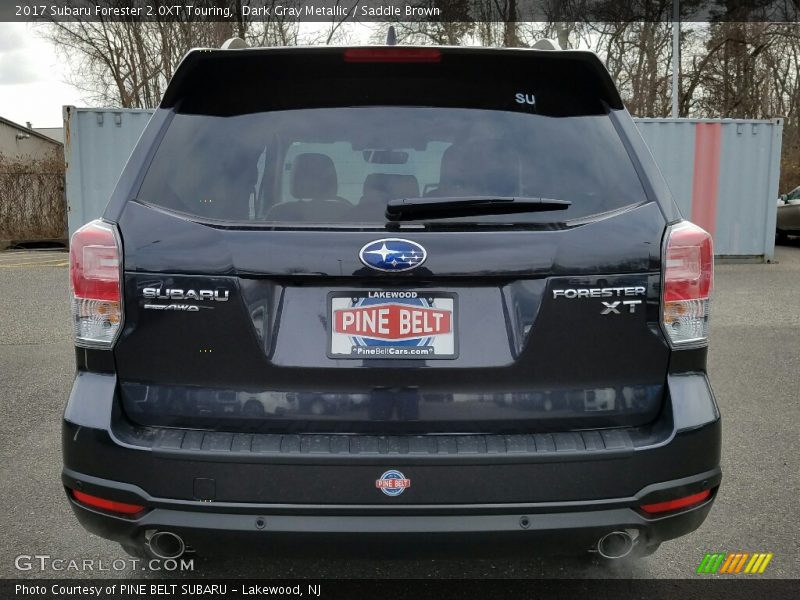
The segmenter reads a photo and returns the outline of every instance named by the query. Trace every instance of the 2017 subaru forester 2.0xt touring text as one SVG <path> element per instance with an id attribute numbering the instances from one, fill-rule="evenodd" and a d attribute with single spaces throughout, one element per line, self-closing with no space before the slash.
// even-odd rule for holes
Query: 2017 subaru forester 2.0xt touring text
<path id="1" fill-rule="evenodd" d="M 682 218 L 605 68 L 592 53 L 458 48 L 364 47 L 193 51 L 184 59 L 130 158 L 103 217 L 76 232 L 70 247 L 77 372 L 63 421 L 63 483 L 74 511 L 88 531 L 116 540 L 131 552 L 174 557 L 190 547 L 204 554 L 248 543 L 276 549 L 295 542 L 447 540 L 593 551 L 609 557 L 651 553 L 661 542 L 693 531 L 705 520 L 720 483 L 720 417 L 705 373 L 713 256 L 710 236 Z"/>

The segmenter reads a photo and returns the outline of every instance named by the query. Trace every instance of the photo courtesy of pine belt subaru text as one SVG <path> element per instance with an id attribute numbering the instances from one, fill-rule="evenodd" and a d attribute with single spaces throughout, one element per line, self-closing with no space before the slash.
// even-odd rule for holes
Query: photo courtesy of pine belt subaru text
<path id="1" fill-rule="evenodd" d="M 63 483 L 69 505 L 87 531 L 115 541 L 136 556 L 262 552 L 355 547 L 487 553 L 596 553 L 607 559 L 642 556 L 702 526 L 720 486 L 721 419 L 706 373 L 714 252 L 709 234 L 683 218 L 600 59 L 584 51 L 382 46 L 193 50 L 183 59 L 119 179 L 103 217 L 83 226 L 71 239 L 71 286 L 77 371 L 63 420 Z"/>

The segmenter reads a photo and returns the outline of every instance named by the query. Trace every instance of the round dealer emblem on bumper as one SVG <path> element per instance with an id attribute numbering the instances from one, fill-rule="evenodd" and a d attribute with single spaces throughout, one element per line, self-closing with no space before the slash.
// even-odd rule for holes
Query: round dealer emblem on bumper
<path id="1" fill-rule="evenodd" d="M 400 471 L 394 470 L 388 470 L 375 482 L 376 487 L 389 496 L 399 496 L 407 488 L 411 486 L 411 480 L 405 477 Z"/>

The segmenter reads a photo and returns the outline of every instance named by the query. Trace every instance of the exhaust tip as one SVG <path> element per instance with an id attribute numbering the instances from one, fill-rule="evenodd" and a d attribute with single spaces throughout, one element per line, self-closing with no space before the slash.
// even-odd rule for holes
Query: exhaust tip
<path id="1" fill-rule="evenodd" d="M 634 545 L 634 539 L 627 531 L 613 531 L 600 538 L 597 544 L 597 552 L 604 558 L 612 560 L 624 558 L 632 552 Z"/>
<path id="2" fill-rule="evenodd" d="M 174 533 L 166 531 L 155 531 L 147 540 L 147 545 L 154 556 L 161 559 L 175 559 L 180 557 L 186 551 L 186 547 L 182 538 Z"/>

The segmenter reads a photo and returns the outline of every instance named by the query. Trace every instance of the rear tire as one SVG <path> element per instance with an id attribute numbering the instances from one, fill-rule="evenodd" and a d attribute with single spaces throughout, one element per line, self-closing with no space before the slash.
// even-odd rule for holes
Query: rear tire
<path id="1" fill-rule="evenodd" d="M 786 244 L 788 241 L 788 234 L 785 232 L 780 230 L 776 230 L 776 243 L 781 244 Z"/>

